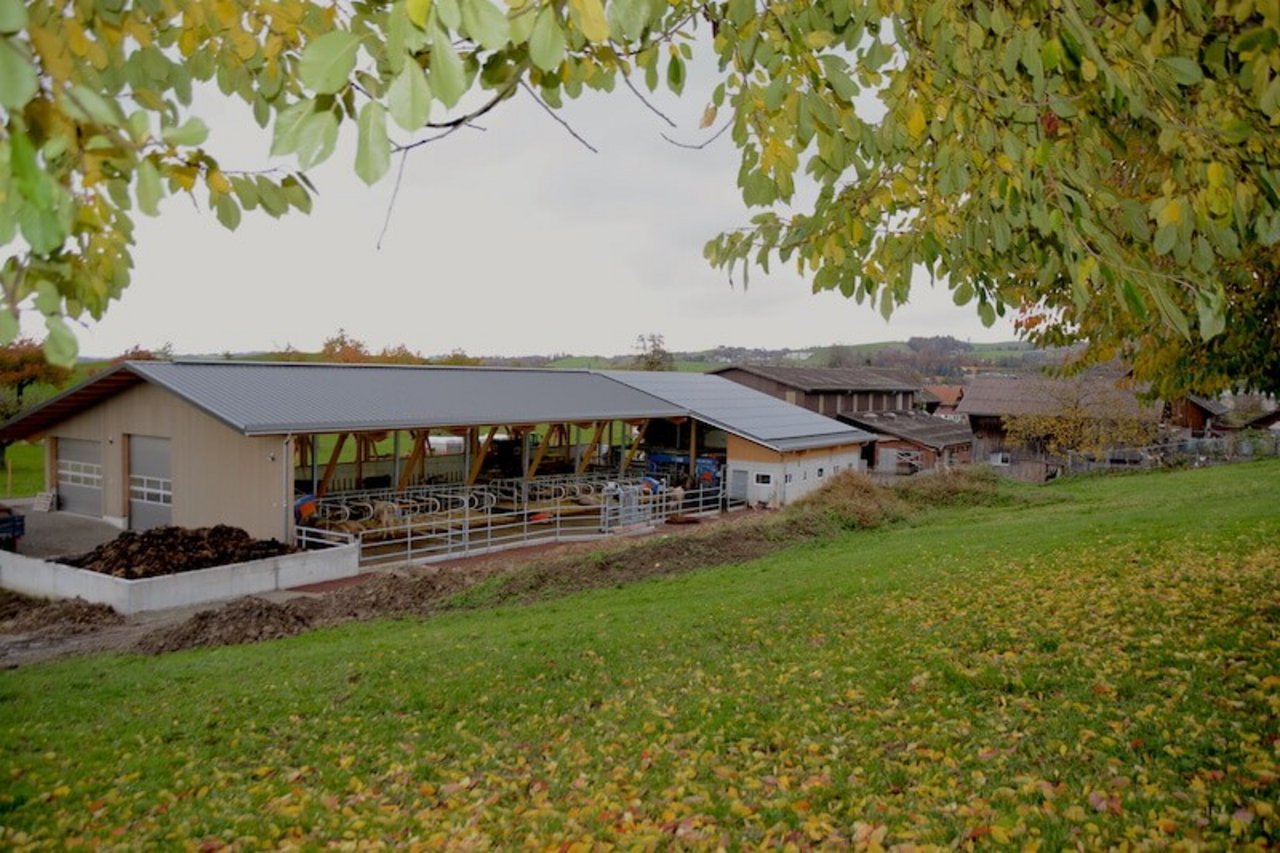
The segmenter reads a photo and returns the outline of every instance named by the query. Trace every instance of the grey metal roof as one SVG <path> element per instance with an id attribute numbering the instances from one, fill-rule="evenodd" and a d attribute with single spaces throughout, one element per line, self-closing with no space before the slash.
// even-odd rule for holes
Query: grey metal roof
<path id="1" fill-rule="evenodd" d="M 1162 408 L 1159 403 L 1140 400 L 1136 390 L 1122 385 L 1122 380 L 1102 372 L 1063 378 L 1039 375 L 1021 376 L 978 375 L 972 379 L 957 407 L 957 414 L 980 416 L 1008 416 L 1057 414 L 1067 410 L 1080 410 L 1095 418 L 1132 417 L 1144 420 L 1158 420 Z"/>
<path id="2" fill-rule="evenodd" d="M 713 374 L 741 371 L 769 379 L 809 393 L 826 391 L 839 392 L 900 392 L 919 391 L 922 387 L 922 382 L 902 371 L 889 368 L 860 367 L 838 368 L 783 367 L 750 365 L 734 365 L 713 370 Z"/>
<path id="3" fill-rule="evenodd" d="M 973 434 L 969 425 L 919 411 L 905 410 L 906 411 L 846 412 L 837 416 L 844 422 L 885 435 L 898 437 L 937 450 L 973 443 Z"/>
<path id="4" fill-rule="evenodd" d="M 772 449 L 782 451 L 809 449 L 874 441 L 874 435 L 778 399 L 719 376 L 698 373 L 624 371 L 600 371 L 601 375 L 685 409 L 697 419 Z"/>
<path id="5" fill-rule="evenodd" d="M 257 435 L 479 425 L 618 420 L 687 415 L 682 408 L 585 371 L 255 362 L 153 362 L 129 362 L 55 398 L 49 412 L 39 406 L 5 426 L 8 431 L 34 433 L 103 398 L 94 385 L 124 372 L 164 388 L 245 435 Z"/>

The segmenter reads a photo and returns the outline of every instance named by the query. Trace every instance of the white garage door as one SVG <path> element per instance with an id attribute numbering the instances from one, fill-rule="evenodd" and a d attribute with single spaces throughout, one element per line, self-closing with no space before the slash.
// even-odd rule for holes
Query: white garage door
<path id="1" fill-rule="evenodd" d="M 57 490 L 61 509 L 71 512 L 100 517 L 103 511 L 102 468 L 102 444 L 97 441 L 58 438 L 56 446 L 57 458 Z"/>
<path id="2" fill-rule="evenodd" d="M 170 439 L 135 435 L 129 437 L 129 489 L 130 501 L 129 528 L 135 530 L 144 530 L 172 523 L 172 484 L 170 462 Z"/>

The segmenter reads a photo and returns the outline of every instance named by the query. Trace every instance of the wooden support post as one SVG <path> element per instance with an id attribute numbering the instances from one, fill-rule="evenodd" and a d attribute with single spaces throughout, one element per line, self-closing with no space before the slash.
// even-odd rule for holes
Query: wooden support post
<path id="1" fill-rule="evenodd" d="M 550 425 L 543 441 L 540 442 L 526 471 L 526 479 L 534 477 L 538 468 L 550 445 L 556 427 Z"/>
<path id="2" fill-rule="evenodd" d="M 427 441 L 428 430 L 413 431 L 414 443 L 409 457 L 402 469 L 396 487 L 397 491 L 402 491 L 410 485 L 416 469 L 420 463 L 424 453 L 424 446 Z"/>
<path id="3" fill-rule="evenodd" d="M 625 475 L 627 469 L 630 465 L 639 449 L 644 437 L 650 422 L 648 419 L 640 422 L 639 428 L 626 453 L 621 466 L 620 474 Z"/>
<path id="4" fill-rule="evenodd" d="M 577 466 L 576 475 L 581 476 L 585 471 L 599 443 L 607 423 L 608 422 L 596 422 L 594 426 L 592 437 L 590 442 L 584 450 Z"/>
<path id="5" fill-rule="evenodd" d="M 495 425 L 491 426 L 482 445 L 478 445 L 476 453 L 467 476 L 466 485 L 470 486 L 474 484 L 482 468 L 495 435 L 499 427 Z"/>
<path id="6" fill-rule="evenodd" d="M 322 496 L 327 493 L 333 477 L 336 472 L 339 459 L 342 450 L 350 434 L 345 432 L 339 434 L 338 440 L 332 452 L 317 492 L 317 497 Z"/>
<path id="7" fill-rule="evenodd" d="M 356 488 L 363 489 L 364 473 L 364 464 L 366 456 L 368 441 L 366 436 L 357 434 L 356 437 L 356 476 L 355 478 Z"/>

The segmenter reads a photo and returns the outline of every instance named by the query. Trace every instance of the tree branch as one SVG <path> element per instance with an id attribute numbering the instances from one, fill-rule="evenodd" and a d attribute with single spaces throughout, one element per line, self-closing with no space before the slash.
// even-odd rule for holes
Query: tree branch
<path id="1" fill-rule="evenodd" d="M 729 120 L 717 131 L 709 138 L 702 143 L 694 144 L 680 142 L 668 136 L 664 133 L 660 134 L 664 140 L 677 147 L 692 150 L 701 150 L 707 147 L 714 142 L 727 131 L 732 124 L 732 120 Z"/>
<path id="2" fill-rule="evenodd" d="M 558 123 L 572 136 L 585 147 L 593 153 L 600 153 L 597 149 L 589 143 L 581 136 L 541 98 L 534 91 L 522 78 L 518 84 Z"/>

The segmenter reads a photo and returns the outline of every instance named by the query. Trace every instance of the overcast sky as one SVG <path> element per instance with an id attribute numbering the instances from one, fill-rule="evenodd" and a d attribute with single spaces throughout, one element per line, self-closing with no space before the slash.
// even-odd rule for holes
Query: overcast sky
<path id="1" fill-rule="evenodd" d="M 513 355 L 560 352 L 605 355 L 631 352 L 637 335 L 661 334 L 672 351 L 724 346 L 801 347 L 946 334 L 977 342 L 1012 339 L 1009 324 L 984 329 L 971 308 L 955 308 L 946 289 L 921 281 L 908 304 L 887 323 L 875 310 L 829 292 L 817 294 L 792 268 L 733 285 L 702 258 L 702 246 L 714 234 L 746 223 L 750 215 L 736 188 L 737 152 L 727 134 L 703 151 L 682 150 L 659 137 L 666 126 L 621 86 L 615 93 L 568 104 L 562 114 L 600 153 L 588 152 L 523 93 L 483 119 L 484 132 L 465 130 L 412 153 L 381 250 L 377 246 L 396 173 L 368 189 L 352 173 L 351 126 L 333 159 L 310 174 L 319 191 L 312 214 L 270 219 L 258 211 L 247 213 L 236 233 L 226 231 L 209 212 L 180 197 L 167 199 L 157 219 L 138 218 L 135 281 L 102 321 L 77 330 L 83 354 L 107 356 L 137 344 L 155 348 L 169 341 L 179 354 L 295 348 L 313 350 L 341 327 L 376 349 L 401 343 L 429 355 L 462 349 L 473 355 Z M 239 103 L 212 98 L 199 111 L 215 130 L 209 146 L 227 170 L 294 164 L 269 160 L 270 131 L 259 131 Z M 694 143 L 707 136 L 696 129 L 711 86 L 694 83 L 680 100 L 666 98 L 660 106 L 682 128 L 668 134 Z"/>

